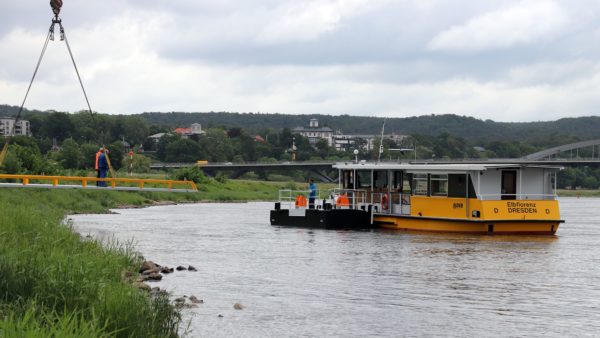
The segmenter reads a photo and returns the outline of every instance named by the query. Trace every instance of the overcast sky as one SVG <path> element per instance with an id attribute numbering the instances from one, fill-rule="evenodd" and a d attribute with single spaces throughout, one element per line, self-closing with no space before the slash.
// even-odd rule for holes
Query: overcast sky
<path id="1" fill-rule="evenodd" d="M 101 113 L 126 114 L 150 111 L 224 111 L 305 114 L 339 114 L 398 117 L 450 113 L 500 121 L 534 121 L 600 114 L 600 0 L 539 1 L 407 0 L 229 0 L 213 1 L 191 0 L 65 0 L 61 16 L 93 109 Z M 51 10 L 47 0 L 0 0 L 0 103 L 20 106 L 50 24 Z M 28 108 L 78 111 L 86 106 L 64 43 L 57 41 L 50 44 L 26 104 Z"/>

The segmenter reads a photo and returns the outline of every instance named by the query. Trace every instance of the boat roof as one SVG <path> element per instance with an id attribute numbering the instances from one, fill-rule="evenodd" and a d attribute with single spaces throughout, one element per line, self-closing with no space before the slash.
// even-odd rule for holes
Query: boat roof
<path id="1" fill-rule="evenodd" d="M 345 170 L 403 170 L 409 172 L 457 172 L 462 173 L 470 171 L 483 171 L 491 169 L 510 168 L 540 168 L 557 170 L 561 170 L 562 167 L 555 166 L 533 165 L 513 163 L 470 163 L 440 164 L 431 163 L 421 164 L 401 163 L 379 162 L 381 163 L 372 162 L 362 162 L 339 162 L 334 164 L 333 168 Z"/>

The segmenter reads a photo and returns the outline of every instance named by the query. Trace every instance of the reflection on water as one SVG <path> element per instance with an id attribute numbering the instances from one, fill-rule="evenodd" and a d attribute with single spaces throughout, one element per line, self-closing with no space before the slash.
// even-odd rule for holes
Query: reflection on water
<path id="1" fill-rule="evenodd" d="M 561 213 L 568 222 L 560 226 L 556 236 L 483 236 L 400 232 L 387 230 L 357 231 L 273 227 L 268 224 L 269 203 L 227 204 L 197 204 L 120 210 L 118 215 L 72 215 L 79 232 L 111 234 L 122 240 L 134 238 L 138 249 L 147 257 L 161 264 L 172 266 L 192 264 L 199 272 L 179 272 L 167 276 L 157 285 L 172 291 L 174 296 L 195 295 L 205 301 L 199 308 L 186 310 L 187 317 L 192 319 L 189 336 L 248 336 L 252 337 L 321 336 L 593 336 L 600 332 L 600 287 L 600 229 L 597 224 L 599 199 L 568 199 L 561 199 Z M 236 311 L 232 305 L 238 302 L 246 307 Z"/>

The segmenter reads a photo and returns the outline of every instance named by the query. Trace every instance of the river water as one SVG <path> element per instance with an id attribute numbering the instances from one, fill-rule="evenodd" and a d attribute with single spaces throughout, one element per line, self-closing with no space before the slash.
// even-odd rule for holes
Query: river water
<path id="1" fill-rule="evenodd" d="M 159 206 L 141 209 L 113 210 L 119 214 L 70 216 L 78 232 L 101 238 L 115 238 L 121 241 L 133 240 L 136 249 L 149 259 L 166 266 L 194 265 L 198 272 L 181 271 L 165 276 L 162 281 L 152 284 L 172 292 L 173 298 L 193 295 L 205 301 L 197 308 L 185 309 L 186 327 L 181 330 L 187 337 L 313 337 L 332 336 L 355 337 L 403 337 L 442 336 L 446 337 L 549 336 L 600 336 L 600 198 L 561 198 L 560 203 L 562 217 L 567 220 L 553 237 L 526 237 L 432 234 L 385 231 L 344 231 L 277 227 L 269 226 L 269 212 L 273 203 L 217 203 Z M 244 305 L 242 310 L 233 309 L 236 302 Z"/>

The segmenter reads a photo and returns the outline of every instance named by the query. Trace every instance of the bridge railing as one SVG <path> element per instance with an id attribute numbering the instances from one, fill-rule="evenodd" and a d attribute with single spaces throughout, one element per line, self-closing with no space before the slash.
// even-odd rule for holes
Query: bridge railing
<path id="1" fill-rule="evenodd" d="M 26 187 L 61 188 L 82 188 L 93 189 L 106 187 L 97 187 L 95 182 L 104 182 L 110 188 L 117 190 L 154 190 L 180 192 L 185 191 L 198 191 L 196 184 L 192 181 L 184 181 L 153 179 L 119 178 L 106 178 L 67 176 L 35 175 L 7 174 L 0 174 L 0 180 L 10 180 L 19 181 L 15 183 L 8 182 L 0 183 L 0 186 L 17 187 L 21 186 Z"/>

